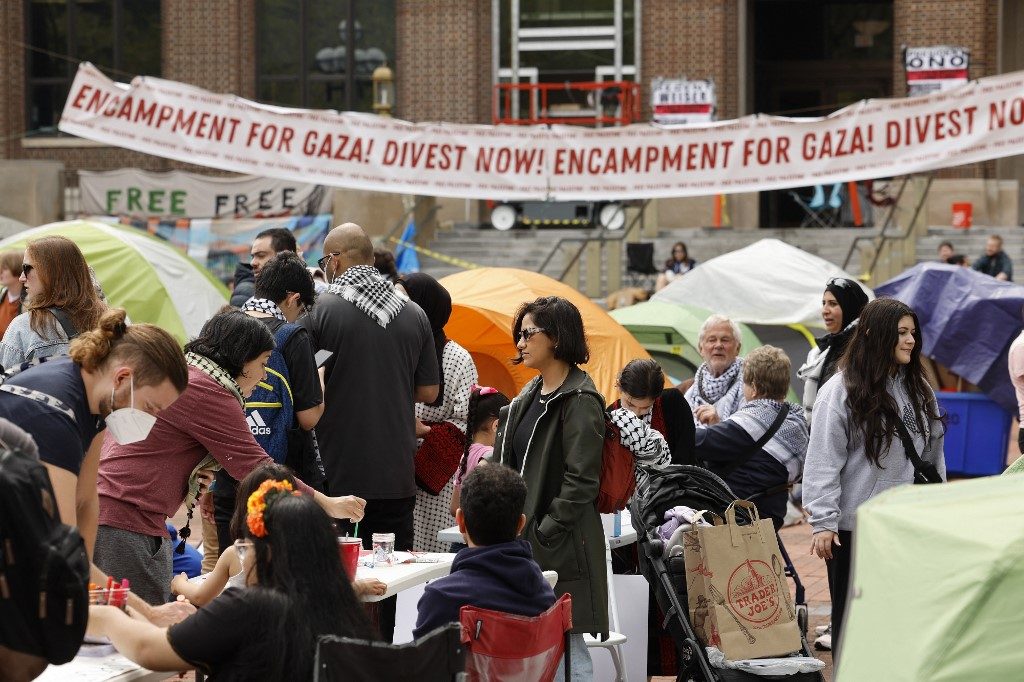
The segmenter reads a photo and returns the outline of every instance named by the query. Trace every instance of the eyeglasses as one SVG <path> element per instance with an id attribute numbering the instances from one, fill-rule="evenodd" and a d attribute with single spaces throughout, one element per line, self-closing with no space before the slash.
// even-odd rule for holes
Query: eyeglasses
<path id="1" fill-rule="evenodd" d="M 335 256 L 340 255 L 340 252 L 333 252 L 325 255 L 317 261 L 318 268 L 326 273 L 326 266 L 329 261 Z"/>
<path id="2" fill-rule="evenodd" d="M 844 278 L 835 277 L 837 278 L 832 278 L 827 281 L 826 287 L 835 286 L 843 289 L 851 285 L 850 281 Z"/>
<path id="3" fill-rule="evenodd" d="M 522 340 L 528 342 L 535 334 L 546 332 L 546 330 L 542 328 L 526 328 L 519 331 L 515 336 L 515 340 L 517 344 Z"/>
<path id="4" fill-rule="evenodd" d="M 22 274 L 26 276 L 26 278 L 29 274 L 34 268 L 34 266 L 30 264 L 23 264 L 22 267 Z"/>

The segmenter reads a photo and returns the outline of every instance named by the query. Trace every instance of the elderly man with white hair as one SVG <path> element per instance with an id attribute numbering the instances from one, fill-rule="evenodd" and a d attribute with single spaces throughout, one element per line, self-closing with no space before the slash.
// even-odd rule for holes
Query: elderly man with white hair
<path id="1" fill-rule="evenodd" d="M 741 345 L 739 325 L 724 315 L 714 314 L 707 318 L 699 330 L 698 350 L 704 361 L 696 372 L 693 383 L 684 395 L 691 407 L 696 424 L 715 424 L 728 418 L 738 410 L 743 401 L 743 359 L 738 357 Z"/>

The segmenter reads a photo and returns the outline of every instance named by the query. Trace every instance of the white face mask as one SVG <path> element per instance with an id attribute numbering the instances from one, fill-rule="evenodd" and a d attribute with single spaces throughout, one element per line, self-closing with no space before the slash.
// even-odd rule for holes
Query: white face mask
<path id="1" fill-rule="evenodd" d="M 130 389 L 131 401 L 130 406 L 113 410 L 105 419 L 107 428 L 117 443 L 124 445 L 135 443 L 146 439 L 156 422 L 156 417 L 141 410 L 134 408 L 134 380 L 132 376 Z M 112 398 L 111 407 L 113 407 L 114 391 L 112 388 Z"/>

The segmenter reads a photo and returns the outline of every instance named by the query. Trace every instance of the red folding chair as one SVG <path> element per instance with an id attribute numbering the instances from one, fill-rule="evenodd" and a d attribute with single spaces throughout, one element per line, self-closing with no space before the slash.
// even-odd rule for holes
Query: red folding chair
<path id="1" fill-rule="evenodd" d="M 536 617 L 527 617 L 465 605 L 460 609 L 460 622 L 462 629 L 462 642 L 466 648 L 466 673 L 470 681 L 489 682 L 551 682 L 564 655 L 566 680 L 570 679 L 569 632 L 572 628 L 571 595 L 565 594 L 546 612 Z"/>

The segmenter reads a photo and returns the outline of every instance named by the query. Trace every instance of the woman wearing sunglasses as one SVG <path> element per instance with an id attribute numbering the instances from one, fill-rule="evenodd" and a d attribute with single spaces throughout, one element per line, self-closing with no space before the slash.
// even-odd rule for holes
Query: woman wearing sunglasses
<path id="1" fill-rule="evenodd" d="M 557 595 L 572 594 L 573 627 L 571 641 L 572 680 L 592 678 L 592 662 L 582 634 L 608 632 L 607 587 L 604 557 L 604 533 L 595 502 L 598 496 L 604 434 L 604 400 L 587 373 L 578 367 L 590 360 L 581 314 L 571 302 L 561 297 L 543 297 L 519 307 L 512 330 L 519 355 L 512 361 L 539 372 L 539 376 L 528 383 L 507 409 L 502 410 L 492 459 L 520 472 L 529 489 L 524 510 L 527 520 L 521 537 L 531 543 L 535 559 L 542 569 L 558 571 Z"/>
<path id="2" fill-rule="evenodd" d="M 0 366 L 7 370 L 15 369 L 23 363 L 40 358 L 67 354 L 70 342 L 79 332 L 95 328 L 106 307 L 100 298 L 92 280 L 84 255 L 74 242 L 62 236 L 48 236 L 28 242 L 25 252 L 20 280 L 27 293 L 25 311 L 11 322 L 0 342 Z"/>

